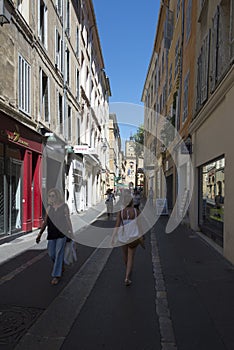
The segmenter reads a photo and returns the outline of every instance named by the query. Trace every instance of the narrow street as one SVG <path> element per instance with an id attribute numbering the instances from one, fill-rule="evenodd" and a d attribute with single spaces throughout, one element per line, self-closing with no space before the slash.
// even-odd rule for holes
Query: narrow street
<path id="1" fill-rule="evenodd" d="M 124 287 L 124 269 L 121 248 L 107 249 L 97 249 L 78 244 L 78 261 L 72 266 L 66 268 L 63 278 L 57 286 L 50 286 L 50 272 L 51 264 L 44 247 L 41 251 L 34 246 L 0 265 L 1 301 L 0 325 L 1 329 L 0 345 L 2 350 L 21 349 L 82 349 L 86 350 L 99 349 L 120 349 L 205 350 L 231 350 L 234 346 L 234 332 L 233 319 L 234 303 L 233 299 L 234 287 L 234 271 L 232 265 L 198 235 L 181 224 L 172 234 L 165 234 L 166 217 L 161 217 L 151 231 L 146 234 L 146 249 L 137 248 L 131 287 Z M 108 220 L 104 212 L 96 221 L 92 223 L 91 228 L 100 227 L 110 228 L 110 235 L 114 224 L 114 219 Z M 87 234 L 90 229 L 87 225 L 82 232 Z"/>

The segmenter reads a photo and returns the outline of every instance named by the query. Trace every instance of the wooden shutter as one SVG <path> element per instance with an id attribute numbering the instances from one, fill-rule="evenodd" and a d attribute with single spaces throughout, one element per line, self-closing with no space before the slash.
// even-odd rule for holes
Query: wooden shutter
<path id="1" fill-rule="evenodd" d="M 230 23 L 230 59 L 232 63 L 234 60 L 234 0 L 231 0 Z"/>
<path id="2" fill-rule="evenodd" d="M 219 30 L 219 7 L 218 5 L 217 10 L 213 19 L 212 28 L 212 35 L 211 54 L 211 91 L 213 92 L 216 86 L 217 80 L 217 74 L 218 58 L 218 54 L 219 42 L 218 38 Z"/>
<path id="3" fill-rule="evenodd" d="M 209 32 L 205 38 L 204 41 L 202 49 L 202 65 L 201 70 L 202 68 L 201 81 L 201 104 L 202 104 L 207 100 L 208 96 L 208 88 L 209 68 L 209 60 L 210 34 L 210 30 Z"/>

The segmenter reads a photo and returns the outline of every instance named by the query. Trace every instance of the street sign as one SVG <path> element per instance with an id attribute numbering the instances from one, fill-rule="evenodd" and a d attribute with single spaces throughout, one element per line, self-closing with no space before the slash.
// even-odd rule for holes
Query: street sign
<path id="1" fill-rule="evenodd" d="M 168 210 L 167 199 L 165 198 L 157 198 L 156 201 L 156 211 L 157 215 L 168 215 Z"/>
<path id="2" fill-rule="evenodd" d="M 97 153 L 95 148 L 92 148 L 87 145 L 74 145 L 73 147 L 74 153 L 87 154 L 95 154 Z"/>

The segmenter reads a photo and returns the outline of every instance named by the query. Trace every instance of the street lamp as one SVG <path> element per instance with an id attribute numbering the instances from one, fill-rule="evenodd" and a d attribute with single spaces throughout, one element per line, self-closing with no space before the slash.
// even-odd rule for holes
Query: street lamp
<path id="1" fill-rule="evenodd" d="M 102 146 L 102 149 L 104 153 L 106 152 L 107 148 L 107 146 L 105 142 L 104 142 Z"/>
<path id="2" fill-rule="evenodd" d="M 5 0 L 0 0 L 0 26 L 4 26 L 2 25 L 5 24 L 10 23 L 10 20 L 11 16 L 9 12 L 6 7 L 5 2 Z"/>

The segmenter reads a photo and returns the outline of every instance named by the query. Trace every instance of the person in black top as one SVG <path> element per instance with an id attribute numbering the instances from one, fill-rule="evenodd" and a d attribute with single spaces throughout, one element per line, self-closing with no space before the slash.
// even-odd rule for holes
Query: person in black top
<path id="1" fill-rule="evenodd" d="M 69 209 L 66 203 L 62 199 L 61 192 L 57 189 L 54 188 L 48 191 L 48 201 L 49 205 L 46 211 L 45 219 L 42 226 L 36 239 L 36 243 L 39 243 L 42 235 L 46 227 L 47 227 L 48 252 L 50 257 L 54 263 L 53 265 L 52 276 L 53 278 L 50 284 L 57 285 L 62 275 L 64 256 L 65 245 L 67 240 L 67 236 L 71 237 L 73 233 L 71 220 L 70 219 Z"/>

